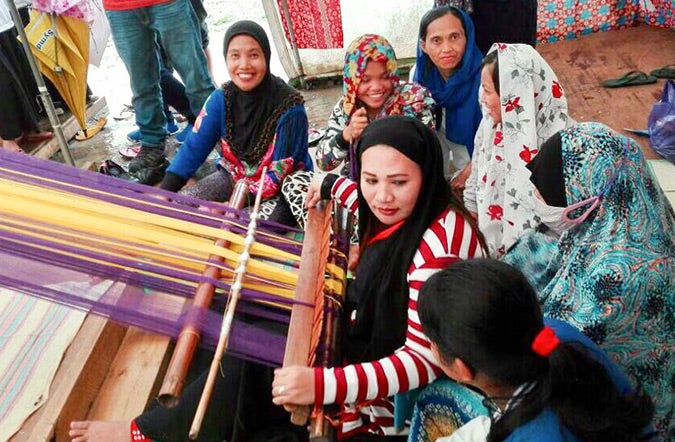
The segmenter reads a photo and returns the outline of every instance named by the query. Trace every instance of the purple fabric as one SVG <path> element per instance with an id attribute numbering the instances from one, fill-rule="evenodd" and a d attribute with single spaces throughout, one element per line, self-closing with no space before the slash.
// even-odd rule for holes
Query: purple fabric
<path id="1" fill-rule="evenodd" d="M 215 300 L 224 306 L 230 287 L 229 281 L 211 279 L 186 268 L 164 267 L 160 259 L 152 261 L 140 256 L 113 256 L 109 247 L 87 238 L 75 229 L 60 229 L 59 234 L 50 229 L 50 220 L 46 217 L 30 233 L 45 233 L 41 239 L 24 233 L 26 223 L 23 219 L 0 220 L 0 226 L 12 227 L 0 234 L 0 286 L 97 314 L 121 323 L 175 337 L 188 321 L 199 328 L 202 335 L 200 345 L 215 349 L 222 321 L 222 312 L 188 307 L 186 303 L 194 294 L 197 283 L 209 283 L 216 287 Z M 73 194 L 93 197 L 126 207 L 171 217 L 200 225 L 221 228 L 223 224 L 220 219 L 209 219 L 200 207 L 222 211 L 225 217 L 235 221 L 226 228 L 242 236 L 247 231 L 249 212 L 231 209 L 220 204 L 196 199 L 104 175 L 25 155 L 18 155 L 0 149 L 0 178 L 50 189 L 59 189 Z M 280 365 L 283 359 L 289 314 L 288 310 L 254 302 L 262 301 L 292 306 L 293 301 L 256 290 L 243 289 L 227 350 L 240 357 L 271 365 Z M 296 235 L 299 231 L 274 223 L 260 221 L 256 242 L 275 247 L 299 256 L 302 244 L 280 236 L 286 233 Z M 80 287 L 93 287 L 106 281 L 115 281 L 99 298 L 63 288 L 76 283 Z M 292 263 L 280 258 L 264 258 L 271 262 L 297 267 L 297 263 Z M 186 252 L 176 252 L 176 256 L 189 257 Z M 160 200 L 157 196 L 169 197 L 171 202 Z M 205 266 L 209 264 L 209 259 L 200 258 Z M 183 212 L 174 212 L 169 208 L 179 209 Z M 64 241 L 68 245 L 58 244 L 58 240 Z M 340 265 L 347 265 L 341 257 Z"/>

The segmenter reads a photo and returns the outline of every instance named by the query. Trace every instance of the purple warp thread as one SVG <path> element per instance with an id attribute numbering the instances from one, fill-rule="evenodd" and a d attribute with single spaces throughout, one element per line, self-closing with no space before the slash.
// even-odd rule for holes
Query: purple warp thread
<path id="1" fill-rule="evenodd" d="M 203 281 L 217 287 L 215 298 L 224 303 L 230 284 L 190 273 L 187 269 L 167 269 L 147 260 L 107 255 L 105 249 L 86 250 L 81 247 L 89 241 L 64 229 L 59 235 L 46 231 L 49 221 L 43 221 L 46 237 L 41 239 L 16 232 L 5 232 L 0 239 L 0 286 L 97 314 L 121 323 L 176 337 L 189 318 L 196 318 L 202 335 L 200 345 L 215 349 L 222 321 L 222 314 L 216 311 L 186 307 L 184 299 L 194 296 L 194 286 Z M 249 212 L 232 209 L 218 203 L 201 200 L 50 161 L 0 150 L 0 178 L 108 201 L 118 205 L 174 218 L 206 226 L 221 228 L 222 222 L 198 207 L 221 211 L 232 223 L 226 228 L 241 235 L 247 231 Z M 266 301 L 290 306 L 294 301 L 254 290 L 244 289 L 232 329 L 228 351 L 235 355 L 270 365 L 280 365 L 283 359 L 289 312 L 272 306 L 258 304 L 251 301 Z M 300 230 L 261 220 L 256 241 L 299 255 L 302 245 L 279 235 L 286 233 L 297 234 Z M 76 283 L 93 286 L 108 280 L 116 281 L 100 298 L 65 290 L 64 285 Z M 0 225 L 21 227 L 21 219 L 0 221 Z M 176 281 L 167 281 L 159 277 L 145 274 L 140 271 L 148 271 L 170 277 Z M 288 264 L 284 259 L 266 258 L 270 262 Z M 69 245 L 57 244 L 55 239 L 69 239 Z M 157 196 L 169 197 L 171 202 L 159 201 Z M 175 256 L 188 256 L 179 251 Z M 93 262 L 78 257 L 100 260 Z M 170 210 L 177 207 L 181 212 Z"/>

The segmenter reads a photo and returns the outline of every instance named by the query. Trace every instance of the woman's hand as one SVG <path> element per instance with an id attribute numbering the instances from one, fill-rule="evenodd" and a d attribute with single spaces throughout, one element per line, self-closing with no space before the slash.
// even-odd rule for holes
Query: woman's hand
<path id="1" fill-rule="evenodd" d="M 314 374 L 314 369 L 310 367 L 292 366 L 274 370 L 275 374 L 272 389 L 273 403 L 277 405 L 312 405 L 315 401 Z"/>
<path id="2" fill-rule="evenodd" d="M 351 117 L 348 125 L 343 131 L 342 135 L 345 140 L 350 143 L 358 139 L 365 128 L 369 123 L 366 107 L 361 108 L 357 109 Z"/>
<path id="3" fill-rule="evenodd" d="M 313 179 L 309 186 L 305 200 L 305 205 L 308 209 L 313 208 L 322 200 L 321 195 L 321 188 L 324 176 L 325 175 L 319 174 L 315 174 Z"/>
<path id="4" fill-rule="evenodd" d="M 460 193 L 464 190 L 466 182 L 469 177 L 471 173 L 471 164 L 469 161 L 464 167 L 456 176 L 451 182 L 451 186 L 455 191 L 459 191 Z"/>

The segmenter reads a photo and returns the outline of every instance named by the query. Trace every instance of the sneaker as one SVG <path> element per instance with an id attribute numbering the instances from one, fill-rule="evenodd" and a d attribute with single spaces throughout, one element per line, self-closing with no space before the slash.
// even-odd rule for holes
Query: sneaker
<path id="1" fill-rule="evenodd" d="M 129 173 L 135 174 L 143 169 L 158 167 L 167 161 L 165 156 L 163 147 L 153 147 L 141 146 L 139 153 L 130 161 L 128 169 L 129 169 Z"/>
<path id="2" fill-rule="evenodd" d="M 127 134 L 127 139 L 133 143 L 137 143 L 141 141 L 141 134 L 140 129 L 137 129 Z M 166 128 L 169 136 L 174 135 L 179 132 L 179 128 L 174 120 L 170 120 L 167 124 Z"/>
<path id="3" fill-rule="evenodd" d="M 185 128 L 180 131 L 175 137 L 176 141 L 180 144 L 184 143 L 188 135 L 192 130 L 193 128 L 193 124 L 189 124 L 185 126 Z"/>
<path id="4" fill-rule="evenodd" d="M 179 132 L 179 128 L 174 119 L 171 119 L 167 124 L 167 131 L 169 135 L 174 135 Z"/>
<path id="5" fill-rule="evenodd" d="M 137 129 L 127 134 L 127 138 L 130 142 L 135 143 L 139 143 L 141 140 L 141 134 L 140 129 Z"/>

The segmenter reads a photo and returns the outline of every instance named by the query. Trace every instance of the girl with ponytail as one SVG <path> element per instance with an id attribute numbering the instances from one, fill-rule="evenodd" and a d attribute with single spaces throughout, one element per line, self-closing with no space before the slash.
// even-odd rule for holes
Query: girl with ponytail
<path id="1" fill-rule="evenodd" d="M 650 398 L 634 391 L 621 371 L 598 346 L 576 329 L 564 322 L 543 317 L 534 291 L 525 278 L 518 270 L 500 261 L 485 259 L 477 259 L 454 264 L 429 278 L 420 292 L 418 310 L 423 330 L 430 340 L 432 353 L 445 373 L 455 381 L 478 390 L 486 397 L 482 400 L 491 419 L 482 427 L 488 442 L 525 440 L 560 441 L 627 441 L 650 440 L 650 426 L 654 409 Z M 420 427 L 434 420 L 429 414 L 440 409 L 433 401 L 439 398 L 438 389 L 448 385 L 446 392 L 466 388 L 446 380 L 434 393 L 422 392 L 413 424 L 413 440 L 425 440 L 430 431 L 420 431 Z M 455 436 L 439 439 L 443 441 L 459 440 L 460 429 Z M 445 399 L 452 399 L 453 394 L 446 394 Z"/>

